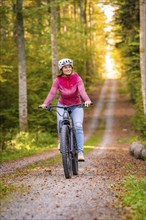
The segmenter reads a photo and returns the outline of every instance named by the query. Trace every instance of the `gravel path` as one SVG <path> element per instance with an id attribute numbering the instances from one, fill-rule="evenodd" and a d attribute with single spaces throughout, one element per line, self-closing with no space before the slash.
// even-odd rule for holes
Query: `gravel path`
<path id="1" fill-rule="evenodd" d="M 117 92 L 118 85 L 116 80 L 109 80 L 104 84 L 106 93 L 102 97 L 100 105 L 102 105 L 100 111 L 101 112 L 105 105 L 105 110 L 102 115 L 102 118 L 105 122 L 105 129 L 102 141 L 99 146 L 89 153 L 86 157 L 85 163 L 79 163 L 79 175 L 75 176 L 71 179 L 64 179 L 63 169 L 61 163 L 48 170 L 43 167 L 38 167 L 36 170 L 30 171 L 25 175 L 19 175 L 15 180 L 15 185 L 23 184 L 28 189 L 24 192 L 19 192 L 9 195 L 6 200 L 3 200 L 1 204 L 1 220 L 63 220 L 110 220 L 129 219 L 128 213 L 120 204 L 117 198 L 116 192 L 111 188 L 120 181 L 129 172 L 134 172 L 126 170 L 126 164 L 129 163 L 134 166 L 143 166 L 143 161 L 139 161 L 129 156 L 126 144 L 122 144 L 118 143 L 119 138 L 125 138 L 130 136 L 130 129 L 127 122 L 126 124 L 127 119 L 133 112 L 129 107 L 127 100 L 121 101 Z M 99 113 L 99 114 L 101 118 L 101 113 Z"/>

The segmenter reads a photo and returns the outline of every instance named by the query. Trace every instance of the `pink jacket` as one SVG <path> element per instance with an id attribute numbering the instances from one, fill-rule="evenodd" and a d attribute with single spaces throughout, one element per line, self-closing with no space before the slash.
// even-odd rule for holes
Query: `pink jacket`
<path id="1" fill-rule="evenodd" d="M 57 77 L 53 83 L 52 87 L 49 93 L 44 102 L 44 104 L 49 105 L 55 96 L 57 92 L 58 89 L 60 93 L 60 96 L 58 101 L 63 105 L 70 106 L 68 105 L 79 104 L 81 103 L 81 97 L 82 97 L 84 101 L 90 101 L 90 100 L 85 90 L 83 82 L 80 76 L 76 73 L 72 73 L 70 76 L 66 76 L 62 75 Z"/>

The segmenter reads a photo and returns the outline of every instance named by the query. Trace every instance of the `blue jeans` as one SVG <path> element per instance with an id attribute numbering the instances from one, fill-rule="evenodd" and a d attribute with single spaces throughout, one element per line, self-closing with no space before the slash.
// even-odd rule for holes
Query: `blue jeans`
<path id="1" fill-rule="evenodd" d="M 71 109 L 71 113 L 74 124 L 76 137 L 78 149 L 78 152 L 83 152 L 84 144 L 84 138 L 83 127 L 83 123 L 84 113 L 83 108 L 72 107 Z M 58 108 L 57 107 L 57 111 L 59 112 L 59 114 L 57 113 L 57 129 L 59 126 L 59 121 L 63 119 L 60 115 L 63 115 L 64 109 Z M 58 105 L 63 106 L 59 102 Z"/>

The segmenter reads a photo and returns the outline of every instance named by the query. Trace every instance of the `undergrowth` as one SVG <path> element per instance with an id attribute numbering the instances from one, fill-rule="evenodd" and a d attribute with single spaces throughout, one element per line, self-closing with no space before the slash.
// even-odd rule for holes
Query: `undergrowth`
<path id="1" fill-rule="evenodd" d="M 146 177 L 139 179 L 135 176 L 131 175 L 129 176 L 128 176 L 122 181 L 122 185 L 121 186 L 123 190 L 121 190 L 120 195 L 120 197 L 122 201 L 123 206 L 128 207 L 130 207 L 132 211 L 132 219 L 135 220 L 142 220 L 146 219 Z"/>
<path id="2" fill-rule="evenodd" d="M 20 132 L 22 133 L 18 133 L 12 140 L 7 143 L 7 145 L 6 149 L 1 150 L 1 155 L 0 162 L 4 162 L 17 159 L 22 157 L 31 155 L 45 151 L 50 150 L 56 146 L 57 144 L 57 138 L 52 136 L 53 135 L 47 132 L 40 132 L 36 133 Z"/>

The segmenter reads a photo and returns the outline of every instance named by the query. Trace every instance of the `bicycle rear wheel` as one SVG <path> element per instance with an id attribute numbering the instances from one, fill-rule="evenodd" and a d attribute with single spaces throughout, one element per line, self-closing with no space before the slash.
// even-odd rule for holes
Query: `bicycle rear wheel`
<path id="1" fill-rule="evenodd" d="M 78 151 L 76 139 L 74 131 L 73 133 L 73 137 L 74 151 L 72 161 L 72 170 L 74 175 L 78 175 Z"/>
<path id="2" fill-rule="evenodd" d="M 70 151 L 70 136 L 69 129 L 67 125 L 63 125 L 61 130 L 60 141 L 60 145 L 62 156 L 62 160 L 63 164 L 64 172 L 66 178 L 71 178 L 72 176 L 72 157 Z"/>

